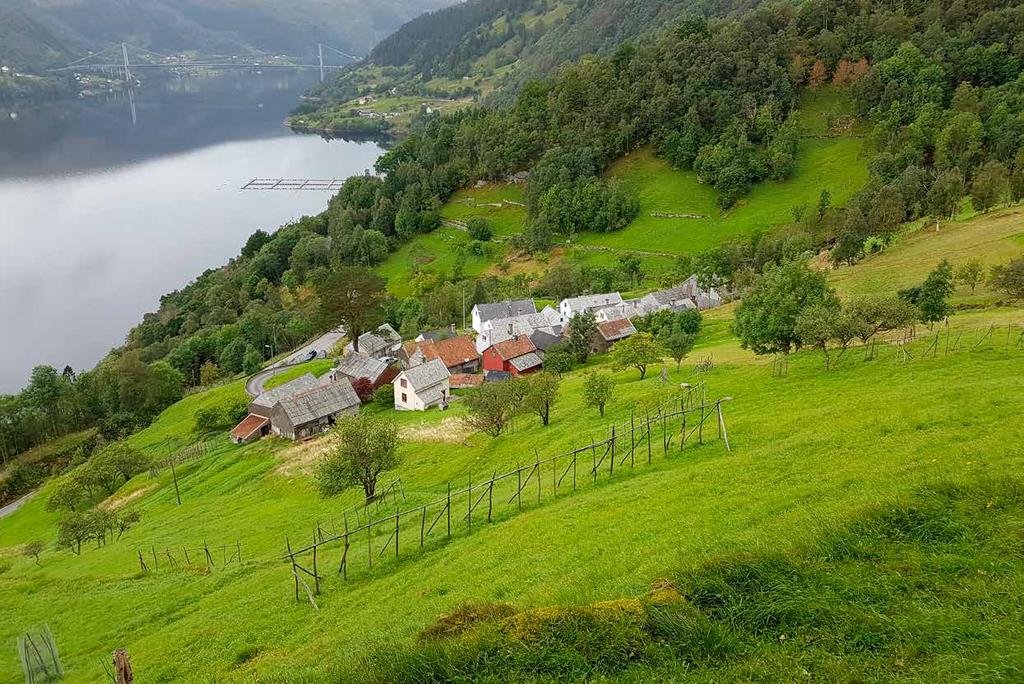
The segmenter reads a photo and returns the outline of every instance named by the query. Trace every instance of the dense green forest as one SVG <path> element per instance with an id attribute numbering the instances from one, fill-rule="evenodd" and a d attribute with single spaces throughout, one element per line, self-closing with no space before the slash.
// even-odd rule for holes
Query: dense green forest
<path id="1" fill-rule="evenodd" d="M 93 373 L 113 373 L 105 395 L 121 402 L 78 399 L 66 412 L 76 423 L 144 421 L 166 396 L 154 390 L 154 403 L 130 407 L 118 365 L 132 358 L 160 377 L 149 381 L 158 387 L 174 372 L 186 385 L 257 368 L 272 352 L 300 343 L 322 327 L 317 292 L 332 271 L 343 266 L 373 267 L 413 236 L 438 229 L 440 205 L 457 189 L 479 179 L 497 179 L 528 169 L 528 228 L 513 244 L 523 250 L 545 250 L 558 238 L 586 231 L 621 229 L 638 212 L 635 198 L 602 176 L 611 161 L 643 145 L 652 145 L 675 166 L 694 170 L 717 189 L 723 205 L 735 203 L 759 180 L 785 178 L 792 172 L 797 139 L 790 115 L 800 91 L 829 84 L 850 94 L 861 117 L 870 123 L 870 180 L 846 207 L 834 207 L 825 192 L 816 207 L 793 206 L 793 224 L 785 229 L 721 244 L 692 261 L 680 258 L 675 275 L 696 273 L 741 292 L 750 275 L 783 258 L 826 247 L 836 262 L 854 262 L 875 244 L 883 244 L 905 220 L 953 215 L 966 195 L 979 211 L 1024 193 L 1024 6 L 1015 1 L 968 5 L 958 1 L 893 3 L 808 0 L 798 5 L 772 4 L 714 21 L 696 17 L 678 21 L 655 39 L 622 44 L 607 58 L 586 58 L 550 78 L 527 83 L 509 106 L 474 108 L 430 120 L 389 151 L 377 165 L 381 175 L 351 178 L 322 215 L 304 218 L 272 234 L 255 232 L 233 262 L 162 298 L 160 308 L 129 333 L 125 347 Z M 387 302 L 384 316 L 407 331 L 457 320 L 465 292 L 470 304 L 493 296 L 564 291 L 564 283 L 553 276 L 535 284 L 522 277 L 467 279 L 457 270 L 417 287 L 417 297 Z M 72 424 L 32 388 L 0 404 L 4 441 L 23 449 Z M 623 269 L 559 267 L 551 272 L 569 276 L 580 289 L 628 288 Z M 73 388 L 91 375 L 64 379 Z"/>

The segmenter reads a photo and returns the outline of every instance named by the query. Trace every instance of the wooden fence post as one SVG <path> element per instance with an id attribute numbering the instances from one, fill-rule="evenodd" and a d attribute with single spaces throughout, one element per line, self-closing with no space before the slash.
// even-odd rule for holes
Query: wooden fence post
<path id="1" fill-rule="evenodd" d="M 517 506 L 519 511 L 523 510 L 522 509 L 521 495 L 522 487 L 521 466 L 517 462 Z"/>
<path id="2" fill-rule="evenodd" d="M 612 476 L 614 471 L 614 466 L 616 458 L 616 428 L 613 424 L 611 431 L 610 452 L 611 458 L 609 468 L 609 475 Z"/>
<path id="3" fill-rule="evenodd" d="M 648 460 L 648 464 L 650 464 L 652 460 L 651 435 L 651 425 L 649 409 L 645 411 L 646 419 L 646 428 L 647 444 Z"/>
<path id="4" fill-rule="evenodd" d="M 493 491 L 494 483 L 496 476 L 496 471 L 494 471 L 491 480 L 489 484 L 488 499 L 488 515 L 487 520 L 489 524 L 492 520 L 492 513 Z"/>
<path id="5" fill-rule="evenodd" d="M 295 597 L 297 603 L 300 600 L 299 595 L 299 580 L 294 557 L 290 543 L 290 541 L 286 536 L 286 542 L 288 553 L 291 563 L 295 586 Z M 204 546 L 205 548 L 205 541 Z"/>
<path id="6" fill-rule="evenodd" d="M 130 661 L 125 649 L 118 649 L 112 654 L 115 679 L 116 684 L 133 684 L 134 677 Z"/>
<path id="7" fill-rule="evenodd" d="M 427 509 L 427 505 L 423 505 L 422 514 L 420 534 L 420 542 L 421 548 L 424 544 L 425 538 L 425 525 Z"/>
<path id="8" fill-rule="evenodd" d="M 473 488 L 472 481 L 472 472 L 470 469 L 469 473 L 468 498 L 467 506 L 468 510 L 467 514 L 468 530 L 470 534 L 472 531 L 472 515 L 473 505 L 472 492 Z"/>

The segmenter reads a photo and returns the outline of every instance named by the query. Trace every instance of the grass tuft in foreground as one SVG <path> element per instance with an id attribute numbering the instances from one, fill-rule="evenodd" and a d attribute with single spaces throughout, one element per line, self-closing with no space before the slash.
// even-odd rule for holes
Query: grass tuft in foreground
<path id="1" fill-rule="evenodd" d="M 417 644 L 377 649 L 350 678 L 370 682 L 511 681 L 577 681 L 596 677 L 618 681 L 646 681 L 688 673 L 687 681 L 790 681 L 821 678 L 831 681 L 915 681 L 1016 680 L 1024 674 L 1024 645 L 1017 629 L 1024 618 L 1024 605 L 1004 600 L 1024 582 L 1024 485 L 1013 479 L 925 487 L 909 500 L 881 504 L 804 548 L 787 553 L 736 554 L 680 570 L 644 597 L 578 606 L 554 606 L 511 613 L 506 604 L 466 605 L 425 628 Z"/>

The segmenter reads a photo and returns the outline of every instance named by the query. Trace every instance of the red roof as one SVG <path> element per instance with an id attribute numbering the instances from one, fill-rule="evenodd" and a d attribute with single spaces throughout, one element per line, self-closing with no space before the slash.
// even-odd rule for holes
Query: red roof
<path id="1" fill-rule="evenodd" d="M 479 360 L 480 356 L 476 349 L 474 341 L 470 336 L 458 336 L 432 343 L 431 351 L 423 350 L 428 361 L 439 357 L 447 367 L 451 367 Z"/>
<path id="2" fill-rule="evenodd" d="M 453 389 L 458 389 L 478 387 L 482 385 L 484 381 L 484 376 L 479 374 L 473 374 L 460 373 L 456 374 L 452 374 L 450 378 L 450 387 Z"/>
<path id="3" fill-rule="evenodd" d="M 636 334 L 636 330 L 629 319 L 620 319 L 598 323 L 598 328 L 603 338 L 607 341 L 612 341 Z"/>
<path id="4" fill-rule="evenodd" d="M 532 352 L 536 352 L 536 347 L 529 337 L 522 335 L 497 344 L 492 347 L 494 351 L 502 360 L 507 361 Z"/>
<path id="5" fill-rule="evenodd" d="M 239 423 L 231 432 L 232 437 L 236 439 L 246 439 L 269 422 L 269 418 L 259 416 L 250 414 Z"/>
<path id="6" fill-rule="evenodd" d="M 476 350 L 474 340 L 468 336 L 459 336 L 435 342 L 428 340 L 415 343 L 411 351 L 407 347 L 407 355 L 411 357 L 417 348 L 422 353 L 427 361 L 439 359 L 449 368 L 480 360 L 480 355 Z"/>

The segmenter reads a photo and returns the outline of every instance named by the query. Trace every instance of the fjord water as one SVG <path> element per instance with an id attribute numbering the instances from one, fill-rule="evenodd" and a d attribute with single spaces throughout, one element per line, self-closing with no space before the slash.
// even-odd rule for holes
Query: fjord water
<path id="1" fill-rule="evenodd" d="M 183 286 L 206 269 L 218 266 L 237 254 L 246 237 L 257 229 L 272 231 L 284 222 L 325 209 L 330 194 L 322 191 L 243 191 L 239 188 L 252 178 L 342 178 L 369 170 L 383 150 L 374 142 L 328 141 L 316 136 L 294 134 L 283 126 L 283 119 L 313 81 L 309 72 L 262 75 L 237 73 L 210 78 L 183 78 L 99 98 L 22 107 L 0 105 L 0 394 L 23 387 L 33 365 L 88 368 L 121 342 L 130 327 L 158 306 L 160 296 Z"/>

